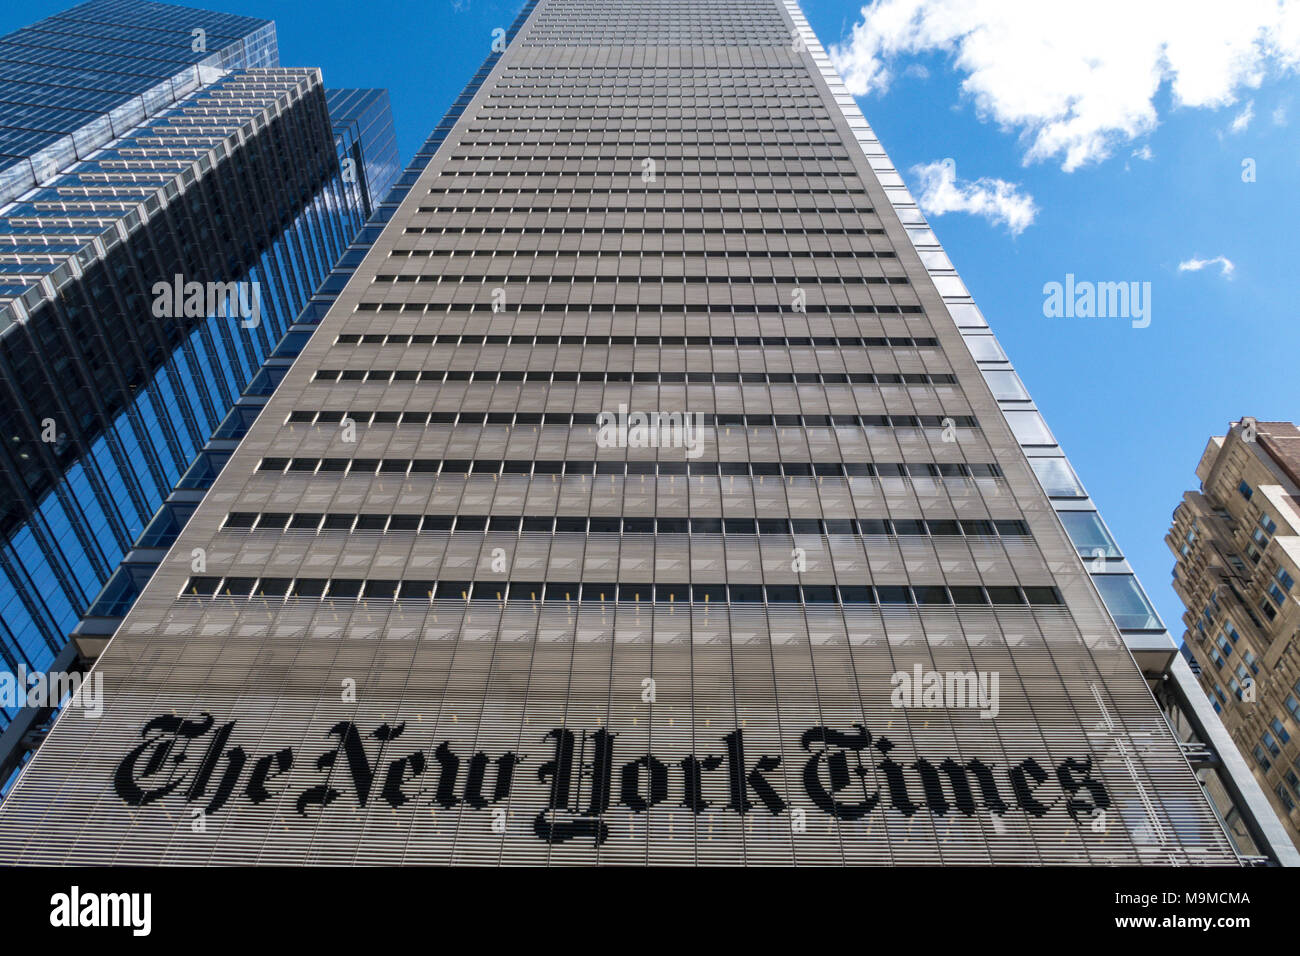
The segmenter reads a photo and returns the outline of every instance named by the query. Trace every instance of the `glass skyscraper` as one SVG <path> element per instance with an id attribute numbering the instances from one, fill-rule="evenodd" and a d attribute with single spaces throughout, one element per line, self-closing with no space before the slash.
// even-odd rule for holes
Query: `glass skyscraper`
<path id="1" fill-rule="evenodd" d="M 141 121 L 171 106 L 204 83 L 216 71 L 279 66 L 274 24 L 270 21 L 138 0 L 91 0 L 0 39 L 0 202 L 5 204 L 136 127 Z"/>
<path id="2" fill-rule="evenodd" d="M 1172 644 L 994 337 L 792 0 L 538 0 L 400 184 L 402 200 L 204 497 L 96 664 L 107 693 L 102 717 L 66 710 L 0 809 L 0 859 L 25 863 L 792 863 L 1233 864 L 1239 859 L 1134 659 L 1172 654 Z"/>
<path id="3" fill-rule="evenodd" d="M 273 23 L 137 0 L 95 0 L 0 39 L 0 345 L 0 671 L 8 676 L 69 668 L 77 657 L 67 638 L 110 578 L 115 582 L 99 601 L 101 621 L 121 616 L 147 577 L 147 561 L 116 570 L 125 555 L 160 545 L 188 511 L 161 507 L 176 488 L 201 489 L 214 460 L 201 452 L 219 430 L 238 427 L 240 395 L 269 393 L 282 371 L 265 364 L 357 234 L 398 173 L 388 96 L 381 90 L 324 90 L 318 70 L 279 69 Z M 7 697 L 0 708 L 0 732 L 23 708 Z M 0 759 L 3 780 L 16 753 L 6 740 Z"/>

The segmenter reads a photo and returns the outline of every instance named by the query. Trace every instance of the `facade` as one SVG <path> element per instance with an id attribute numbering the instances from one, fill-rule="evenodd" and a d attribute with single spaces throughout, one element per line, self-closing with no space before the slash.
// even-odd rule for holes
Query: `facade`
<path id="1" fill-rule="evenodd" d="M 1226 435 L 1211 438 L 1196 470 L 1201 489 L 1187 492 L 1175 511 L 1167 542 L 1176 557 L 1173 586 L 1188 610 L 1183 617 L 1185 650 L 1195 662 L 1199 683 L 1265 792 L 1292 840 L 1300 844 L 1300 742 L 1292 737 L 1300 734 L 1300 610 L 1295 583 L 1300 577 L 1300 429 L 1290 422 L 1235 421 Z"/>
<path id="2" fill-rule="evenodd" d="M 274 24 L 270 21 L 139 0 L 90 0 L 0 39 L 0 203 L 8 203 L 101 148 L 198 88 L 207 76 L 226 70 L 279 66 Z"/>
<path id="3" fill-rule="evenodd" d="M 795 863 L 1234 864 L 1240 859 L 1143 675 L 1181 658 L 992 334 L 793 0 L 541 0 L 526 6 L 503 54 L 488 64 L 399 184 L 402 199 L 183 529 L 95 666 L 106 687 L 102 717 L 66 710 L 0 809 L 0 858 L 19 863 Z"/>
<path id="4" fill-rule="evenodd" d="M 243 393 L 269 393 L 279 378 L 265 363 L 373 211 L 372 193 L 387 189 L 398 173 L 387 96 L 383 90 L 324 90 L 318 71 L 279 69 L 273 23 L 136 0 L 94 0 L 0 40 L 0 98 L 6 113 L 0 218 L 0 505 L 0 674 L 7 676 L 73 669 L 78 657 L 68 638 L 97 597 L 119 619 L 149 575 L 121 562 L 142 545 L 156 548 L 185 512 L 160 508 L 174 490 L 201 485 L 205 444 L 224 427 Z M 49 715 L 46 707 L 24 714 L 23 701 L 6 695 L 0 710 L 0 782 L 23 753 L 14 738 Z"/>

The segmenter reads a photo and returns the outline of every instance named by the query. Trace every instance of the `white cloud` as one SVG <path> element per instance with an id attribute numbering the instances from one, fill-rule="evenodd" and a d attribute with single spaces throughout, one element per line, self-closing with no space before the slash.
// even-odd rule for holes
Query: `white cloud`
<path id="1" fill-rule="evenodd" d="M 1233 133 L 1243 132 L 1254 118 L 1254 101 L 1250 100 L 1246 105 L 1244 109 L 1234 117 L 1230 128 Z"/>
<path id="2" fill-rule="evenodd" d="M 958 181 L 952 162 L 936 162 L 913 167 L 912 172 L 918 179 L 920 188 L 917 203 L 926 215 L 937 216 L 952 212 L 963 212 L 983 217 L 995 224 L 1005 225 L 1013 235 L 1017 235 L 1034 222 L 1038 209 L 1031 195 L 1020 193 L 1018 186 L 999 179 L 983 178 L 972 181 Z"/>
<path id="3" fill-rule="evenodd" d="M 1220 266 L 1220 273 L 1222 277 L 1231 278 L 1235 270 L 1235 264 L 1224 256 L 1220 255 L 1209 259 L 1194 257 L 1179 263 L 1178 268 L 1179 272 L 1198 272 L 1208 267 L 1216 265 Z"/>
<path id="4" fill-rule="evenodd" d="M 1149 144 L 1141 147 L 1132 152 L 1132 157 L 1145 161 L 1150 161 L 1154 159 L 1154 154 Z"/>
<path id="5" fill-rule="evenodd" d="M 939 51 L 948 54 L 955 69 L 966 76 L 961 86 L 981 115 L 1024 134 L 1027 162 L 1058 160 L 1067 171 L 1108 158 L 1117 147 L 1150 132 L 1158 123 L 1156 92 L 1167 83 L 1173 104 L 1180 107 L 1221 108 L 1234 104 L 1243 90 L 1257 88 L 1265 79 L 1300 69 L 1300 0 L 1051 0 L 870 0 L 846 43 L 832 46 L 829 53 L 855 96 L 888 88 L 897 58 Z"/>
<path id="6" fill-rule="evenodd" d="M 1280 104 L 1272 111 L 1272 121 L 1275 126 L 1286 126 L 1288 122 L 1287 109 L 1287 104 Z"/>

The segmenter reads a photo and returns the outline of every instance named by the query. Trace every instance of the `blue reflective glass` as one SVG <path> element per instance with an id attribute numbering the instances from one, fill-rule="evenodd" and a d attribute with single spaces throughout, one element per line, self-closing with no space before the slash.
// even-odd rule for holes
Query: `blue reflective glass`
<path id="1" fill-rule="evenodd" d="M 4 591 L 0 588 L 0 643 L 11 658 L 47 661 L 173 488 L 206 488 L 226 457 L 201 450 L 244 389 L 268 395 L 284 372 L 261 369 L 273 349 L 290 358 L 301 349 L 305 336 L 284 337 L 294 321 L 316 322 L 328 302 L 310 301 L 397 173 L 397 158 L 387 94 L 380 90 L 323 91 L 330 124 L 321 142 L 333 143 L 340 160 L 357 148 L 366 161 L 356 183 L 344 183 L 337 168 L 305 194 L 277 197 L 275 181 L 261 182 L 259 198 L 229 197 L 228 210 L 283 200 L 293 217 L 267 238 L 234 236 L 259 251 L 257 263 L 243 275 L 221 276 L 222 281 L 256 282 L 261 293 L 261 322 L 247 329 L 227 307 L 156 337 L 97 311 L 122 296 L 129 309 L 149 308 L 148 300 L 129 296 L 126 264 L 106 258 L 85 298 L 70 295 L 65 334 L 70 341 L 105 342 L 81 380 L 62 388 L 67 394 L 98 393 L 106 411 L 74 409 L 84 458 L 50 470 L 23 525 L 5 532 Z M 80 251 L 89 224 L 139 216 L 121 212 L 123 203 L 154 203 L 163 181 L 142 165 L 98 206 L 98 176 L 134 161 L 132 150 L 170 136 L 173 150 L 207 148 L 183 143 L 187 111 L 209 115 L 211 90 L 243 83 L 246 69 L 279 66 L 273 26 L 270 21 L 127 0 L 91 0 L 59 15 L 60 31 L 34 27 L 0 39 L 0 103 L 17 104 L 0 123 L 0 205 L 11 203 L 0 223 L 0 234 L 11 240 L 0 253 L 0 286 L 10 298 L 28 291 L 33 265 Z M 240 215 L 218 221 L 200 204 L 169 225 L 182 230 L 192 223 L 202 232 L 178 236 L 182 243 L 211 249 L 218 236 L 246 228 Z M 43 214 L 33 203 L 65 203 L 60 222 L 15 227 L 14 216 Z M 228 71 L 201 88 L 193 64 L 207 56 Z M 208 51 L 192 52 L 187 39 L 195 26 L 206 30 Z M 162 547 L 176 529 L 152 527 L 143 539 Z M 249 412 L 240 412 L 227 434 L 242 436 Z M 123 387 L 107 367 L 118 362 Z M 38 158 L 43 185 L 34 190 Z M 50 364 L 68 365 L 60 354 Z"/>

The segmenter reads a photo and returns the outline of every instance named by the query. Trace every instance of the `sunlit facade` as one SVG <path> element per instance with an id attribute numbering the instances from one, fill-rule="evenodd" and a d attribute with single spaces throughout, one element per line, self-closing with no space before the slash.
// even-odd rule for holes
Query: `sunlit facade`
<path id="1" fill-rule="evenodd" d="M 108 694 L 102 718 L 65 712 L 0 809 L 0 858 L 26 863 L 1135 864 L 1233 864 L 1239 860 L 1129 649 L 1164 632 L 1121 555 L 1088 552 L 1096 534 L 1057 511 L 1096 512 L 880 145 L 842 87 L 793 0 L 543 0 L 526 6 L 503 53 L 491 61 L 399 185 L 400 203 L 208 491 L 96 665 Z"/>

